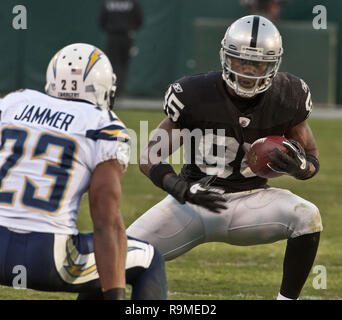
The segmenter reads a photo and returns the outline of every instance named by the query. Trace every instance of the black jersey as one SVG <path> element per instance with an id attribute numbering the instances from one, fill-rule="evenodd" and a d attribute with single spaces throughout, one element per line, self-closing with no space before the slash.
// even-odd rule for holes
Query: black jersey
<path id="1" fill-rule="evenodd" d="M 278 73 L 273 80 L 272 86 L 266 91 L 258 95 L 253 99 L 244 99 L 232 98 L 228 93 L 226 84 L 222 78 L 222 72 L 211 72 L 211 73 L 185 77 L 171 84 L 165 96 L 164 110 L 171 121 L 177 123 L 180 129 L 184 129 L 190 137 L 188 147 L 184 143 L 185 162 L 180 175 L 188 181 L 195 181 L 207 175 L 217 175 L 214 185 L 223 187 L 229 192 L 248 190 L 265 186 L 268 180 L 257 176 L 248 168 L 247 153 L 251 144 L 257 139 L 271 135 L 283 135 L 292 127 L 305 120 L 310 114 L 312 105 L 310 92 L 308 87 L 302 79 L 288 73 Z M 203 133 L 200 137 L 192 132 Z"/>

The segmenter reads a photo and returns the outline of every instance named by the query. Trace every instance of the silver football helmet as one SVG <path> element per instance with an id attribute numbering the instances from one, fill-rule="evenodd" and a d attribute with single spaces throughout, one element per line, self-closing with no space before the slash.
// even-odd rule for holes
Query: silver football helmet
<path id="1" fill-rule="evenodd" d="M 223 70 L 222 76 L 226 83 L 234 90 L 236 94 L 242 97 L 249 98 L 267 90 L 272 85 L 272 80 L 276 74 L 281 63 L 281 59 L 283 52 L 281 35 L 278 30 L 271 21 L 261 16 L 254 15 L 251 15 L 240 18 L 229 26 L 221 43 L 220 56 L 221 63 Z M 248 72 L 243 73 L 242 68 L 238 69 L 234 67 L 237 63 L 246 64 L 262 65 L 264 68 L 260 74 Z M 253 85 L 245 85 L 248 81 Z"/>
<path id="2" fill-rule="evenodd" d="M 98 48 L 88 44 L 80 43 L 75 43 L 65 47 L 55 54 L 48 66 L 46 74 L 46 84 L 45 89 L 46 93 L 57 98 L 83 100 L 87 101 L 102 109 L 113 109 L 116 87 L 116 76 L 113 70 L 110 62 L 106 55 Z"/>

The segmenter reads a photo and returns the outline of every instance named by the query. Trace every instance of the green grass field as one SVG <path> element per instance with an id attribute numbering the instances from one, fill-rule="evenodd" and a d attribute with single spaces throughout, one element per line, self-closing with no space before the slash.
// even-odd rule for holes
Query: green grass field
<path id="1" fill-rule="evenodd" d="M 272 244 L 247 247 L 240 247 L 219 243 L 210 243 L 199 246 L 182 256 L 172 261 L 166 263 L 168 282 L 168 298 L 173 300 L 184 299 L 199 300 L 203 299 L 228 300 L 247 300 L 275 299 L 281 283 L 283 258 L 286 242 L 282 241 Z M 313 282 L 319 274 L 311 273 L 302 292 L 301 300 L 314 299 L 331 300 L 342 299 L 342 248 L 341 244 L 342 224 L 342 171 L 341 167 L 342 151 L 342 120 L 323 120 L 313 119 L 309 122 L 314 133 L 319 147 L 321 168 L 320 172 L 313 180 L 299 181 L 289 177 L 282 177 L 268 181 L 271 186 L 286 188 L 316 204 L 321 212 L 324 227 L 318 252 L 314 267 L 320 265 L 325 267 L 327 272 L 327 289 L 314 289 Z M 131 165 L 124 178 L 123 185 L 123 191 L 122 212 L 127 226 L 166 195 L 163 191 L 159 190 L 144 176 L 140 173 L 137 165 Z M 154 129 L 164 116 L 162 112 L 146 111 L 121 110 L 116 112 L 129 128 L 139 131 L 139 120 L 149 120 L 149 130 Z M 29 290 L 17 290 L 12 288 L 0 287 L 0 299 L 75 299 L 76 295 L 68 293 L 48 293 Z M 80 231 L 87 232 L 92 231 L 91 222 L 88 211 L 87 197 L 85 196 L 82 205 L 78 224 Z"/>

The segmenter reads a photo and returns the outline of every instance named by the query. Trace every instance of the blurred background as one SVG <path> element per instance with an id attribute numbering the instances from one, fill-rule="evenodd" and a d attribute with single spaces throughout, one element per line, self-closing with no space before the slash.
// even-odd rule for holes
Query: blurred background
<path id="1" fill-rule="evenodd" d="M 226 29 L 233 20 L 251 13 L 252 0 L 174 0 L 170 1 L 160 0 L 140 0 L 143 17 L 142 24 L 136 31 L 132 41 L 124 97 L 135 98 L 162 99 L 168 84 L 185 75 L 220 70 L 219 53 L 220 43 Z M 18 0 L 1 0 L 0 5 L 0 28 L 1 32 L 0 61 L 0 94 L 20 88 L 28 88 L 43 90 L 45 81 L 45 70 L 50 59 L 59 49 L 72 42 L 84 42 L 94 44 L 108 54 L 107 33 L 100 25 L 100 12 L 103 1 L 97 0 L 21 0 L 20 4 L 27 8 L 27 30 L 16 30 L 11 26 L 16 14 L 12 13 L 13 8 L 18 4 Z M 310 86 L 314 103 L 327 107 L 339 107 L 342 103 L 342 90 L 338 90 L 342 83 L 342 34 L 339 30 L 342 25 L 342 1 L 325 0 L 278 0 L 281 4 L 267 7 L 282 35 L 285 53 L 280 71 L 286 71 L 303 78 Z M 313 7 L 318 4 L 327 7 L 327 29 L 313 29 L 312 21 L 317 14 L 313 13 Z"/>

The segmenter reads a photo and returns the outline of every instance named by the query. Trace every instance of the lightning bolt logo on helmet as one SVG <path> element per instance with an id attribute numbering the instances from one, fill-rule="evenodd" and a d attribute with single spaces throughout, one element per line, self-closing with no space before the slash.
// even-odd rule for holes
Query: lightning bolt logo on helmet
<path id="1" fill-rule="evenodd" d="M 55 55 L 53 58 L 53 71 L 54 79 L 56 79 L 56 71 L 57 71 L 56 69 L 57 59 L 59 55 L 60 51 L 60 49 Z"/>
<path id="2" fill-rule="evenodd" d="M 100 49 L 96 48 L 94 48 L 94 49 L 89 56 L 88 63 L 84 72 L 83 81 L 86 79 L 89 73 L 95 64 L 100 60 L 103 53 Z"/>

